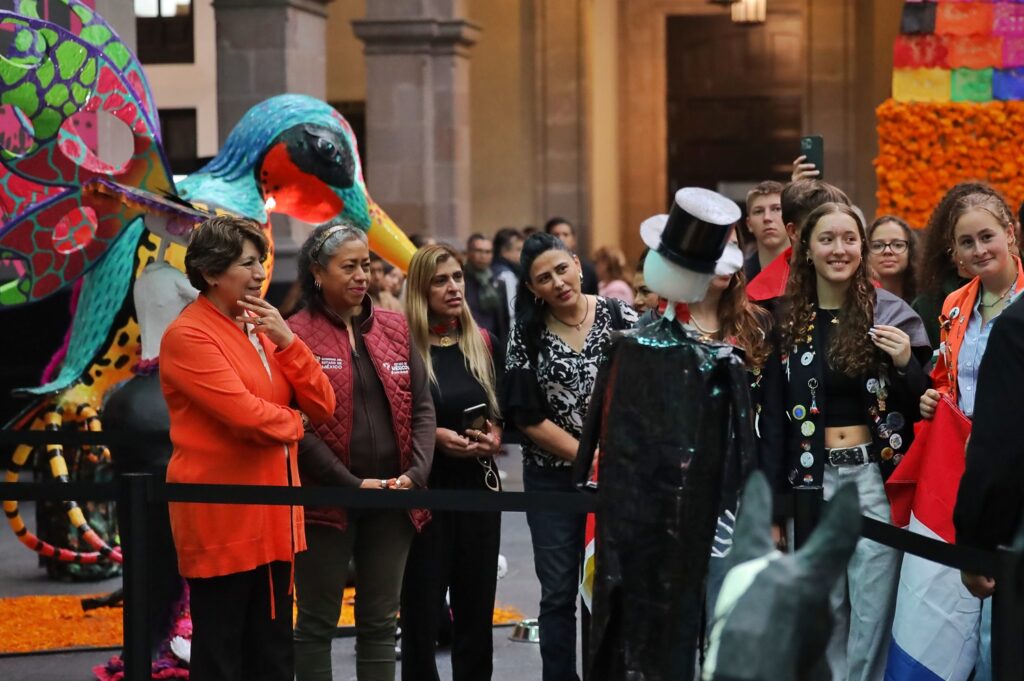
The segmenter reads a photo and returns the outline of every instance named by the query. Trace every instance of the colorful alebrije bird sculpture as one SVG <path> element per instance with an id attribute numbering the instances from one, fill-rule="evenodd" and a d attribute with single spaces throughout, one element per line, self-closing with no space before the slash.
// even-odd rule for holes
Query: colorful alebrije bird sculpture
<path id="1" fill-rule="evenodd" d="M 60 0 L 71 10 L 70 28 L 43 19 L 36 0 L 14 0 L 13 10 L 0 10 L 0 28 L 13 35 L 6 53 L 0 56 L 0 100 L 32 141 L 26 150 L 0 150 L 0 272 L 14 272 L 0 282 L 0 310 L 41 300 L 69 286 L 75 286 L 73 318 L 67 338 L 44 377 L 44 385 L 22 390 L 40 399 L 14 423 L 15 427 L 59 427 L 64 417 L 80 413 L 96 416 L 106 392 L 131 376 L 139 354 L 139 333 L 130 288 L 145 266 L 160 258 L 183 270 L 184 245 L 192 228 L 211 214 L 231 213 L 261 221 L 270 236 L 269 213 L 277 212 L 314 224 L 345 218 L 367 231 L 372 250 L 404 271 L 415 247 L 367 194 L 353 131 L 344 118 L 326 103 L 305 95 L 280 95 L 251 108 L 230 134 L 223 149 L 205 168 L 176 185 L 161 144 L 157 110 L 139 62 L 99 14 L 78 0 Z M 80 133 L 102 111 L 129 129 L 133 141 L 131 157 L 118 168 L 101 160 Z M 19 518 L 11 521 L 26 544 L 49 555 L 61 554 L 28 535 Z M 15 479 L 30 450 L 16 450 L 8 480 Z M 54 476 L 67 478 L 57 447 L 51 449 Z M 85 521 L 71 503 L 72 523 L 86 533 Z M 9 517 L 16 504 L 5 502 Z M 96 549 L 108 550 L 96 539 Z"/>

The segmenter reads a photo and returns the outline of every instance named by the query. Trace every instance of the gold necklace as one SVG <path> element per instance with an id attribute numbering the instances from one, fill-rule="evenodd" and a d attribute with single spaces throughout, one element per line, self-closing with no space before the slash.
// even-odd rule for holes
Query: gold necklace
<path id="1" fill-rule="evenodd" d="M 696 316 L 693 315 L 691 311 L 690 321 L 699 333 L 706 338 L 713 339 L 715 334 L 719 333 L 721 329 L 720 328 L 709 330 L 704 328 L 697 320 Z"/>
<path id="2" fill-rule="evenodd" d="M 459 339 L 457 333 L 452 334 L 448 333 L 438 336 L 440 347 L 449 347 L 457 343 Z"/>
<path id="3" fill-rule="evenodd" d="M 994 307 L 1004 300 L 1009 295 L 1016 285 L 1017 280 L 1016 275 L 1013 281 L 1003 294 L 988 304 L 984 300 L 984 291 L 980 305 L 981 307 L 986 309 Z"/>
<path id="4" fill-rule="evenodd" d="M 589 304 L 589 297 L 584 296 L 586 307 L 584 314 L 580 321 L 577 323 L 568 323 L 562 320 L 551 310 L 550 313 L 553 319 L 554 319 L 564 326 L 574 328 L 578 331 L 580 331 L 589 314 L 590 309 Z"/>

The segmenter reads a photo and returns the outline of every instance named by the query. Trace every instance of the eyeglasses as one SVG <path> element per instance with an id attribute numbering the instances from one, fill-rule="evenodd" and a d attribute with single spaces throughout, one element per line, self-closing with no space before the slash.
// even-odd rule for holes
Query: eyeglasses
<path id="1" fill-rule="evenodd" d="M 484 480 L 485 484 L 489 490 L 496 492 L 501 491 L 500 482 L 496 469 L 491 458 L 487 457 L 477 457 L 478 463 L 485 469 Z"/>
<path id="2" fill-rule="evenodd" d="M 888 248 L 893 254 L 901 254 L 907 251 L 909 246 L 909 241 L 902 239 L 895 239 L 889 242 L 877 241 L 871 241 L 869 244 L 869 251 L 874 254 L 882 254 Z"/>

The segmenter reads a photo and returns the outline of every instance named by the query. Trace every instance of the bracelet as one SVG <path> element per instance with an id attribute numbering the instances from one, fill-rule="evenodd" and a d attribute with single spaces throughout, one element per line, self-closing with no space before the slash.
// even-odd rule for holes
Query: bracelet
<path id="1" fill-rule="evenodd" d="M 386 481 L 383 479 L 382 479 L 378 482 L 380 482 L 380 487 L 381 489 L 385 489 L 386 487 Z"/>

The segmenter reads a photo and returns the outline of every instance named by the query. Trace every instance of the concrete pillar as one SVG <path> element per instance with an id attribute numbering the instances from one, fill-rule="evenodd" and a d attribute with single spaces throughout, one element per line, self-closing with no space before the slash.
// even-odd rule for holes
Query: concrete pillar
<path id="1" fill-rule="evenodd" d="M 535 148 L 535 166 L 538 224 L 555 215 L 568 219 L 576 225 L 583 254 L 590 251 L 590 170 L 589 166 L 590 92 L 587 77 L 591 0 L 532 0 L 533 24 L 533 69 L 535 88 L 537 144 Z"/>
<path id="2" fill-rule="evenodd" d="M 469 47 L 475 42 L 479 28 L 465 19 L 461 0 L 379 0 L 367 3 L 366 18 L 352 22 L 356 36 L 365 43 L 367 78 L 366 128 L 368 156 L 365 160 L 368 186 L 373 197 L 407 233 L 425 233 L 446 240 L 461 242 L 472 232 L 470 189 Z"/>
<path id="3" fill-rule="evenodd" d="M 322 98 L 326 97 L 326 6 L 331 0 L 214 0 L 216 22 L 218 131 L 221 144 L 248 109 L 267 98 L 284 93 L 300 93 Z M 273 218 L 275 245 L 274 282 L 290 281 L 295 279 L 298 248 L 310 228 L 305 225 L 276 214 Z"/>

